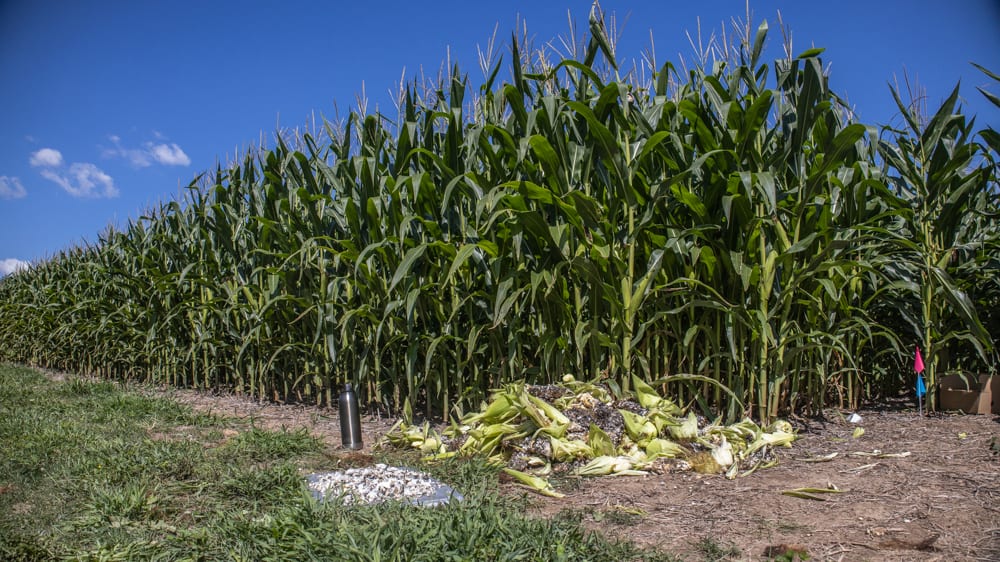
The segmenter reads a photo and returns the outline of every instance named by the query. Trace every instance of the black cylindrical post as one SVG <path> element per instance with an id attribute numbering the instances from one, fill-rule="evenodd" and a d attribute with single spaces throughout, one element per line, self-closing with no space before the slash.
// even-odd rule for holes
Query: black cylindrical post
<path id="1" fill-rule="evenodd" d="M 355 450 L 363 448 L 359 407 L 357 395 L 353 389 L 351 384 L 347 383 L 344 388 L 339 397 L 339 413 L 342 438 L 342 443 L 345 448 Z"/>

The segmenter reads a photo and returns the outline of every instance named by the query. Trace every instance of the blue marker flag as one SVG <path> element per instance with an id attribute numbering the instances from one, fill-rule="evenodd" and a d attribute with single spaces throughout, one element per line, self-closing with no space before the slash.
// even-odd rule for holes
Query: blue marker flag
<path id="1" fill-rule="evenodd" d="M 916 394 L 918 398 L 920 398 L 926 395 L 926 388 L 922 374 L 918 374 L 917 378 L 916 387 Z"/>

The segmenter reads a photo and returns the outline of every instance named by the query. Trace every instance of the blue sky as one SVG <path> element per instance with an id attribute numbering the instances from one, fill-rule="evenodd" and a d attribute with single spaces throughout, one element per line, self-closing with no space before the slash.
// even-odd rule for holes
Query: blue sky
<path id="1" fill-rule="evenodd" d="M 567 11 L 584 30 L 591 2 L 583 0 L 484 3 L 447 0 L 432 2 L 321 2 L 241 0 L 107 1 L 0 0 L 0 275 L 20 262 L 43 259 L 85 240 L 92 241 L 110 224 L 121 225 L 158 201 L 171 199 L 198 174 L 281 128 L 295 127 L 352 107 L 363 84 L 371 105 L 392 112 L 387 92 L 402 76 L 434 75 L 449 52 L 477 86 L 481 78 L 475 48 L 486 43 L 496 28 L 505 49 L 520 14 L 537 46 L 567 32 Z M 862 121 L 875 124 L 900 123 L 886 83 L 906 74 L 924 87 L 932 110 L 960 79 L 967 114 L 978 114 L 978 123 L 1000 129 L 1000 112 L 987 103 L 974 87 L 998 88 L 969 64 L 972 60 L 1000 73 L 1000 0 L 843 0 L 839 2 L 752 1 L 753 26 L 765 19 L 770 23 L 769 59 L 782 55 L 777 10 L 792 33 L 794 52 L 824 46 L 833 89 L 849 100 Z M 730 27 L 732 17 L 745 18 L 745 0 L 720 0 L 699 2 L 606 0 L 602 8 L 616 14 L 622 36 L 618 49 L 620 59 L 639 59 L 653 37 L 658 61 L 692 60 L 686 31 L 696 36 L 700 19 L 703 40 Z"/>

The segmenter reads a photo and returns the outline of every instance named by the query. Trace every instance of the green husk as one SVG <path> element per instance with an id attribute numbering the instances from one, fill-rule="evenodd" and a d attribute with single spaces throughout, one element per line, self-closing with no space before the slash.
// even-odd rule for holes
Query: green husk
<path id="1" fill-rule="evenodd" d="M 614 445 L 609 436 L 598 426 L 592 423 L 589 427 L 587 441 L 593 456 L 602 456 L 613 455 L 615 451 Z"/>
<path id="2" fill-rule="evenodd" d="M 772 447 L 779 446 L 790 447 L 792 442 L 796 439 L 796 435 L 791 433 L 778 432 L 772 433 L 761 433 L 758 437 L 748 448 L 746 454 L 748 455 L 753 453 L 768 446 Z"/>
<path id="3" fill-rule="evenodd" d="M 569 378 L 561 384 L 565 391 L 544 387 L 545 396 L 560 396 L 551 403 L 531 393 L 533 387 L 520 383 L 509 385 L 495 392 L 482 412 L 468 414 L 450 426 L 440 435 L 427 425 L 415 426 L 398 422 L 386 437 L 385 442 L 394 446 L 417 448 L 430 454 L 423 458 L 433 461 L 459 454 L 465 455 L 480 454 L 501 465 L 507 465 L 514 453 L 518 453 L 518 468 L 528 467 L 526 472 L 510 468 L 508 473 L 533 490 L 549 495 L 554 491 L 545 487 L 545 477 L 565 469 L 561 463 L 588 461 L 574 472 L 579 475 L 641 475 L 652 463 L 683 457 L 691 469 L 710 474 L 723 473 L 732 478 L 774 465 L 778 461 L 765 450 L 777 446 L 788 446 L 795 437 L 787 423 L 773 423 L 766 432 L 749 418 L 728 426 L 712 423 L 699 430 L 697 417 L 692 411 L 680 418 L 680 410 L 670 401 L 660 398 L 650 386 L 636 377 L 633 398 L 647 409 L 644 415 L 620 408 L 621 431 L 611 433 L 615 417 L 606 417 L 614 401 L 603 387 Z M 589 416 L 602 411 L 600 424 L 590 421 L 584 434 L 580 425 Z M 574 409 L 575 424 L 559 408 Z"/>
<path id="4" fill-rule="evenodd" d="M 648 440 L 654 438 L 658 433 L 654 424 L 644 417 L 638 414 L 625 410 L 619 410 L 623 418 L 626 431 L 629 437 L 640 446 L 644 446 Z"/>
<path id="5" fill-rule="evenodd" d="M 551 439 L 552 455 L 552 459 L 561 462 L 568 462 L 574 460 L 586 458 L 590 458 L 592 449 L 588 444 L 578 440 L 572 440 L 553 438 Z"/>
<path id="6" fill-rule="evenodd" d="M 711 453 L 713 457 L 722 469 L 725 469 L 734 464 L 735 460 L 732 447 L 724 436 L 720 444 L 712 447 Z"/>
<path id="7" fill-rule="evenodd" d="M 657 438 L 649 441 L 645 448 L 646 454 L 651 458 L 677 458 L 682 457 L 687 454 L 688 450 L 676 442 L 661 438 Z"/>
<path id="8" fill-rule="evenodd" d="M 632 380 L 638 402 L 645 408 L 650 409 L 658 407 L 663 400 L 661 396 L 650 386 L 637 376 L 633 375 Z"/>
<path id="9" fill-rule="evenodd" d="M 561 498 L 566 496 L 555 490 L 546 479 L 509 468 L 504 468 L 503 471 L 517 480 L 523 485 L 540 494 L 556 498 Z"/>
<path id="10" fill-rule="evenodd" d="M 698 428 L 697 417 L 693 412 L 689 412 L 687 416 L 681 424 L 672 426 L 669 429 L 672 436 L 676 439 L 682 441 L 692 441 L 698 437 Z"/>
<path id="11" fill-rule="evenodd" d="M 507 393 L 498 393 L 490 404 L 480 413 L 469 416 L 463 421 L 468 424 L 474 424 L 480 422 L 491 424 L 499 423 L 508 421 L 517 416 L 517 411 L 514 407 L 513 401 Z"/>
<path id="12" fill-rule="evenodd" d="M 582 476 L 594 476 L 607 475 L 633 469 L 634 461 L 630 457 L 624 456 L 600 456 L 595 458 L 585 465 L 576 470 L 575 474 Z"/>

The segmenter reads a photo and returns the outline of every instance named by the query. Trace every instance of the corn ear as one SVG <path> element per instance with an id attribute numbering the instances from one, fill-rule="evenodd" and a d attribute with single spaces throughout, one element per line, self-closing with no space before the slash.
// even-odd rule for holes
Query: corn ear
<path id="1" fill-rule="evenodd" d="M 530 468 L 530 472 L 534 475 L 540 477 L 547 477 L 551 474 L 552 470 L 551 463 L 545 462 L 544 464 Z"/>
<path id="2" fill-rule="evenodd" d="M 540 410 L 549 421 L 554 424 L 567 425 L 572 421 L 562 413 L 559 409 L 538 397 L 525 393 L 528 399 L 534 406 Z"/>
<path id="3" fill-rule="evenodd" d="M 519 483 L 540 494 L 551 497 L 560 498 L 565 497 L 565 495 L 554 490 L 549 482 L 543 478 L 529 474 L 509 468 L 504 468 L 503 471 L 517 480 Z"/>
<path id="4" fill-rule="evenodd" d="M 579 440 L 571 440 L 559 438 L 551 438 L 552 459 L 557 461 L 564 462 L 591 457 L 591 446 Z"/>
<path id="5" fill-rule="evenodd" d="M 790 447 L 792 442 L 798 437 L 794 434 L 781 431 L 770 433 L 765 433 L 761 435 L 761 439 L 769 445 L 774 446 L 779 446 Z"/>
<path id="6" fill-rule="evenodd" d="M 460 451 L 464 453 L 476 453 L 488 456 L 492 455 L 501 445 L 504 435 L 502 432 L 493 432 L 487 435 L 481 431 L 478 435 L 470 431 L 470 436 L 460 448 Z"/>
<path id="7" fill-rule="evenodd" d="M 772 433 L 778 432 L 785 433 L 794 433 L 794 430 L 790 422 L 786 420 L 776 420 L 767 428 L 767 432 Z"/>
<path id="8" fill-rule="evenodd" d="M 633 441 L 641 446 L 657 435 L 657 431 L 655 425 L 646 418 L 638 414 L 625 410 L 619 410 L 623 418 L 625 426 L 626 432 Z"/>
<path id="9" fill-rule="evenodd" d="M 598 426 L 592 423 L 589 428 L 587 439 L 587 443 L 593 456 L 606 456 L 614 454 L 614 446 L 609 436 Z"/>
<path id="10" fill-rule="evenodd" d="M 644 408 L 651 409 L 658 407 L 663 400 L 661 396 L 648 384 L 636 375 L 632 375 L 632 379 L 637 399 Z"/>
<path id="11" fill-rule="evenodd" d="M 526 463 L 529 467 L 533 469 L 537 469 L 545 466 L 551 464 L 541 457 L 532 455 L 527 457 Z"/>
<path id="12" fill-rule="evenodd" d="M 653 409 L 648 412 L 647 419 L 652 422 L 656 430 L 657 435 L 661 434 L 665 428 L 670 427 L 677 424 L 675 417 L 674 417 L 663 412 L 658 409 Z"/>
<path id="13" fill-rule="evenodd" d="M 685 456 L 688 451 L 684 447 L 677 443 L 666 439 L 658 438 L 649 441 L 645 449 L 646 454 L 652 458 L 675 458 Z"/>
<path id="14" fill-rule="evenodd" d="M 490 404 L 481 412 L 472 414 L 466 417 L 463 421 L 464 424 L 470 425 L 482 422 L 491 424 L 509 421 L 517 416 L 517 410 L 514 406 L 513 402 L 507 393 L 498 393 Z"/>
<path id="15" fill-rule="evenodd" d="M 444 452 L 445 447 L 444 446 L 439 438 L 433 436 L 429 436 L 421 441 L 412 443 L 413 448 L 418 448 L 421 452 L 425 453 Z"/>
<path id="16" fill-rule="evenodd" d="M 574 473 L 583 476 L 601 476 L 632 469 L 633 463 L 631 458 L 623 456 L 600 456 L 595 458 L 585 465 L 577 469 Z"/>
<path id="17" fill-rule="evenodd" d="M 564 410 L 574 407 L 579 407 L 586 410 L 592 410 L 600 403 L 605 401 L 596 398 L 591 392 L 582 392 L 580 393 L 563 397 L 554 402 L 555 406 Z"/>
<path id="18" fill-rule="evenodd" d="M 554 438 L 561 439 L 565 436 L 569 426 L 568 424 L 553 424 L 546 427 L 539 428 L 534 434 L 535 438 L 540 434 L 544 434 Z"/>
<path id="19" fill-rule="evenodd" d="M 420 461 L 427 462 L 434 462 L 444 460 L 455 457 L 459 454 L 458 451 L 446 451 L 444 452 L 440 452 L 435 454 L 422 457 Z"/>
<path id="20" fill-rule="evenodd" d="M 690 412 L 686 418 L 681 424 L 670 427 L 670 433 L 675 439 L 683 441 L 690 441 L 696 439 L 698 436 L 697 416 L 692 412 Z"/>
<path id="21" fill-rule="evenodd" d="M 763 431 L 756 423 L 749 419 L 745 419 L 740 422 L 727 426 L 732 431 L 738 432 L 745 438 L 755 439 Z"/>
<path id="22" fill-rule="evenodd" d="M 725 469 L 733 465 L 735 461 L 732 447 L 728 442 L 724 435 L 720 444 L 716 446 L 712 447 L 712 456 L 721 468 Z"/>

